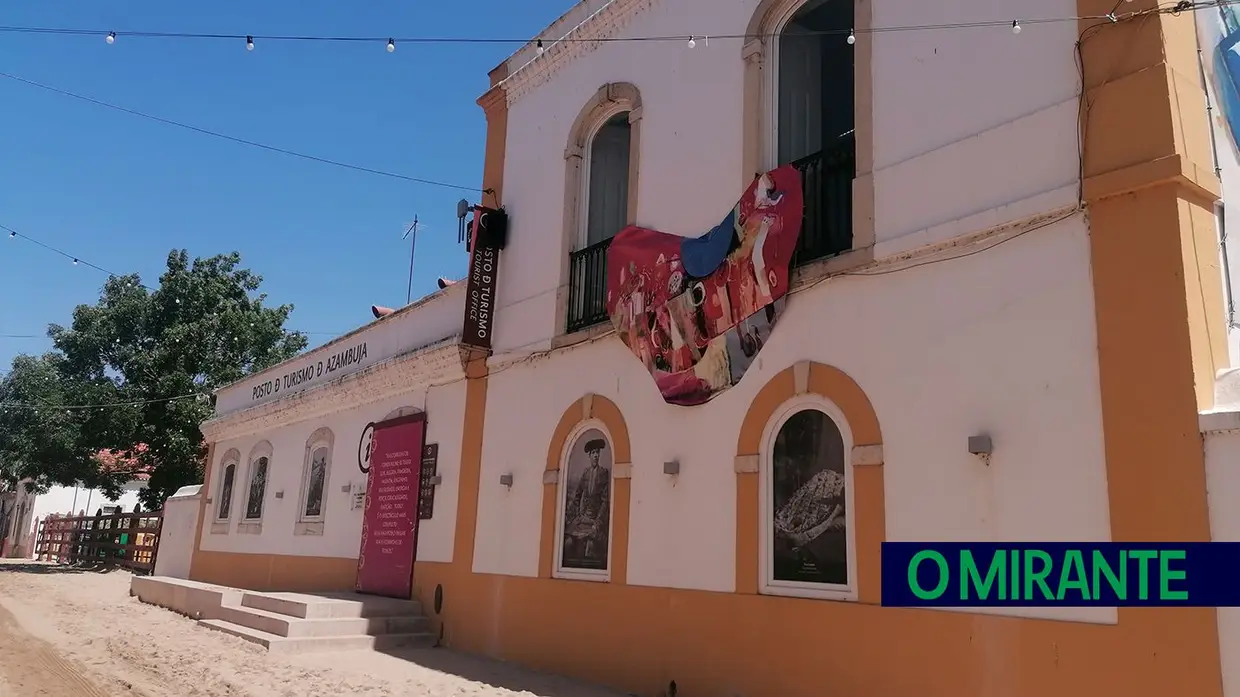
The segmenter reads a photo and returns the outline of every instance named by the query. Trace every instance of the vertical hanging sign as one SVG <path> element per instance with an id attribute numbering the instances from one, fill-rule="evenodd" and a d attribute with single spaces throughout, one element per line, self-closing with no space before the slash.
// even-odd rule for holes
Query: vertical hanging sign
<path id="1" fill-rule="evenodd" d="M 507 232 L 507 216 L 505 211 L 476 206 L 469 243 L 470 263 L 467 280 L 464 323 L 462 341 L 466 345 L 489 351 L 492 346 L 496 287 L 500 252 L 506 244 Z"/>

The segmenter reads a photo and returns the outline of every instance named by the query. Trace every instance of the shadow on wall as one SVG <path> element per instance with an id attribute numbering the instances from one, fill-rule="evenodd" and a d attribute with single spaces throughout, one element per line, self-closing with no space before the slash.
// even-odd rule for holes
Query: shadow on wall
<path id="1" fill-rule="evenodd" d="M 624 693 L 582 683 L 569 678 L 535 671 L 496 660 L 461 653 L 445 648 L 399 649 L 380 651 L 387 655 L 431 669 L 521 694 L 531 693 L 545 697 L 624 697 Z"/>

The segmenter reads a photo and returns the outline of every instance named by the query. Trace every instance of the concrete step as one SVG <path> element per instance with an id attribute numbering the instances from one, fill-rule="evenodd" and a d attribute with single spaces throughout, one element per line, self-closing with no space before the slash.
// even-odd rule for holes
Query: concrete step
<path id="1" fill-rule="evenodd" d="M 310 595 L 295 593 L 267 593 L 245 592 L 241 600 L 241 606 L 298 618 L 312 619 L 422 616 L 421 604 L 417 601 L 355 594 L 340 594 Z"/>
<path id="2" fill-rule="evenodd" d="M 210 629 L 223 632 L 262 646 L 270 652 L 291 653 L 362 650 L 385 650 L 399 648 L 422 648 L 434 646 L 435 636 L 427 632 L 373 636 L 364 635 L 336 636 L 285 637 L 222 620 L 200 620 L 198 624 Z"/>
<path id="3" fill-rule="evenodd" d="M 218 618 L 237 625 L 269 633 L 277 636 L 294 638 L 400 634 L 407 634 L 430 631 L 429 619 L 419 615 L 388 617 L 355 617 L 307 619 L 244 606 L 225 606 L 220 609 Z"/>

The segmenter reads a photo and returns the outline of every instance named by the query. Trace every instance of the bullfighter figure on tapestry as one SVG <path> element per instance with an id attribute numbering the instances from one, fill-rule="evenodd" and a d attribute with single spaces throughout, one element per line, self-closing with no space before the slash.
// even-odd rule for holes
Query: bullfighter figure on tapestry
<path id="1" fill-rule="evenodd" d="M 722 223 L 699 237 L 690 238 L 632 226 L 620 232 L 609 247 L 607 261 L 607 309 L 619 337 L 651 373 L 666 403 L 687 406 L 703 403 L 738 382 L 770 334 L 784 304 L 789 285 L 791 262 L 801 230 L 803 207 L 800 173 L 788 164 L 757 177 Z"/>

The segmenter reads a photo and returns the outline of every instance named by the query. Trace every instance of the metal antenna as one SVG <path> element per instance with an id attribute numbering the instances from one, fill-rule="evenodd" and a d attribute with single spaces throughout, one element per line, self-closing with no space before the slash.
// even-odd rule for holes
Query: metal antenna
<path id="1" fill-rule="evenodd" d="M 407 295 L 407 305 L 411 303 L 413 274 L 414 266 L 414 254 L 416 246 L 416 242 L 417 230 L 419 223 L 417 215 L 415 213 L 415 219 L 407 230 L 402 239 L 410 239 L 411 248 Z"/>

